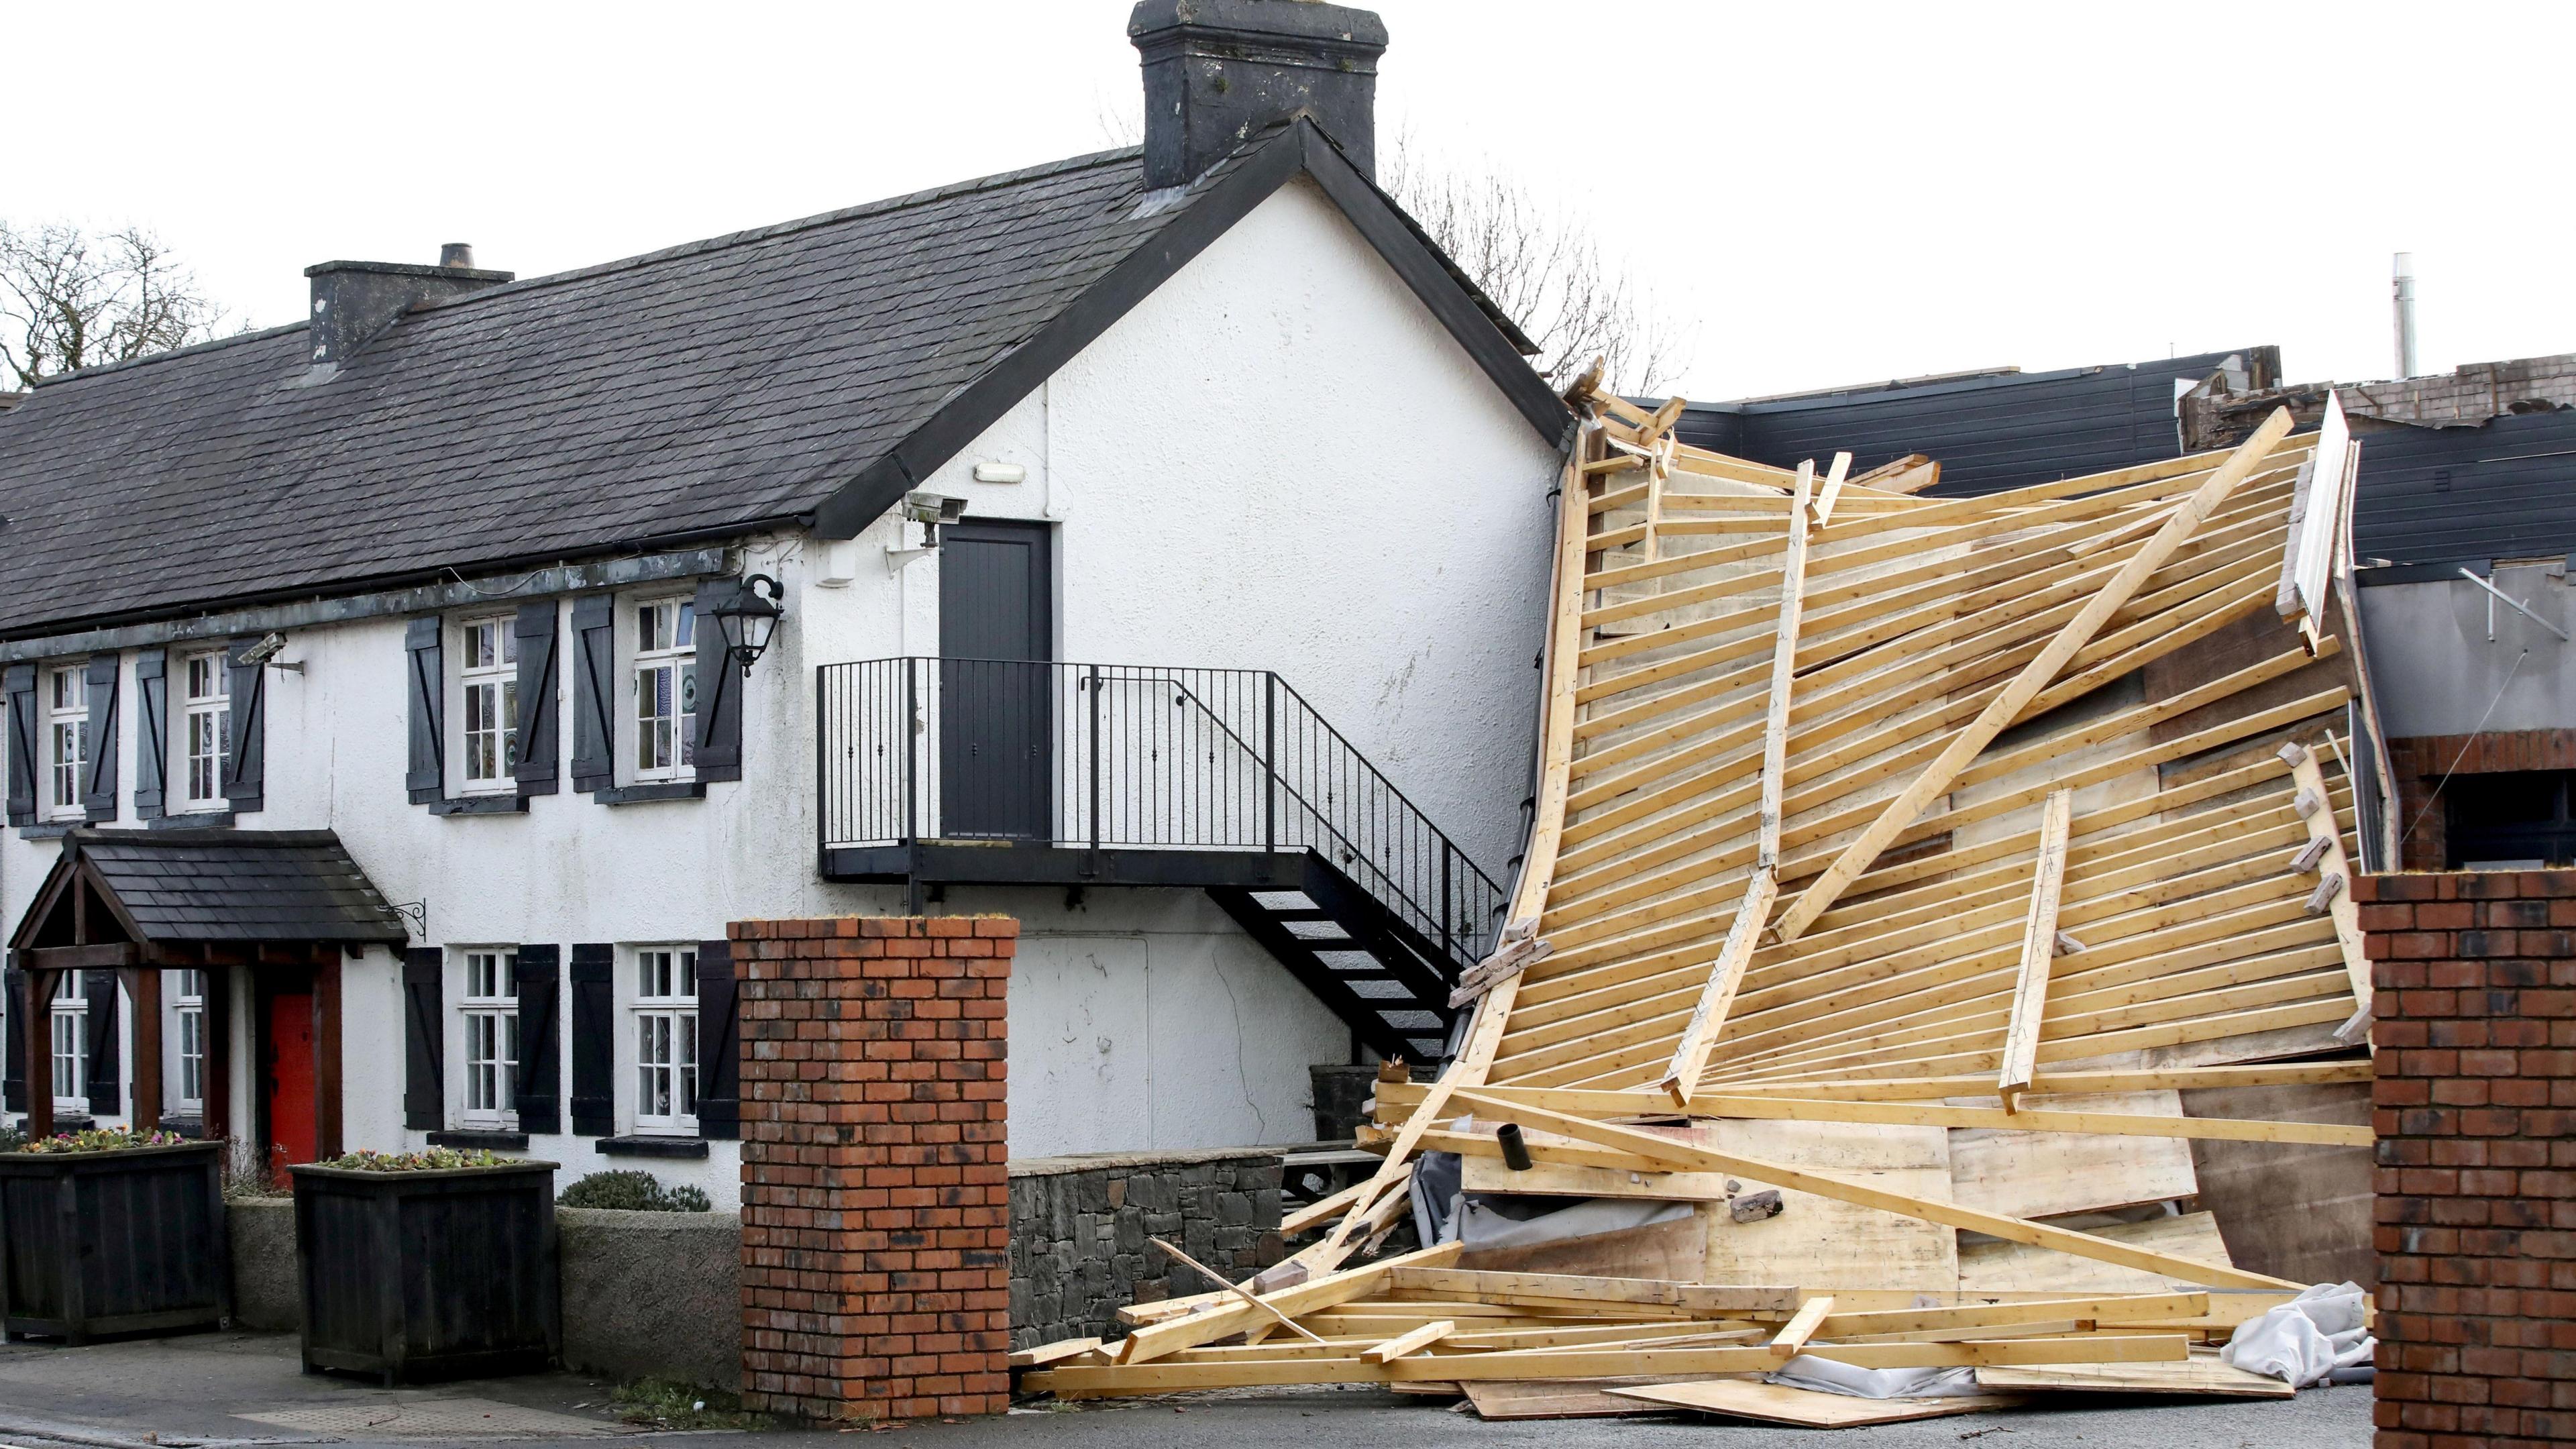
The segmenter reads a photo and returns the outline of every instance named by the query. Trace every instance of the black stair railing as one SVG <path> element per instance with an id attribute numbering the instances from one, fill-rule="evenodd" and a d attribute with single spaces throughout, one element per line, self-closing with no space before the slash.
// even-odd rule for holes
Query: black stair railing
<path id="1" fill-rule="evenodd" d="M 1270 671 L 903 657 L 818 666 L 819 843 L 824 850 L 943 841 L 1021 842 L 1066 848 L 1316 851 L 1459 967 L 1481 957 L 1498 923 L 1504 891 L 1287 683 Z"/>

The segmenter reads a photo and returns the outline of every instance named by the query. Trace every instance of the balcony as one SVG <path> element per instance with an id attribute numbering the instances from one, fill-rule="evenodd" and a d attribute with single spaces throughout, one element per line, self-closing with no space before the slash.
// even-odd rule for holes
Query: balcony
<path id="1" fill-rule="evenodd" d="M 1448 1030 L 1448 985 L 1488 949 L 1505 892 L 1292 688 L 1271 671 L 906 657 L 821 666 L 818 671 L 819 859 L 825 879 L 904 884 L 915 893 L 954 883 L 1184 887 L 1204 890 L 1383 1055 L 1427 1060 Z"/>

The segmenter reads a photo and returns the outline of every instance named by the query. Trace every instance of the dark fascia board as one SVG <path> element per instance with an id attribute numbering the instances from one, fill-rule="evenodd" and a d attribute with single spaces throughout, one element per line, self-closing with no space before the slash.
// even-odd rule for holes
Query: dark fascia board
<path id="1" fill-rule="evenodd" d="M 2207 363 L 2212 368 L 2229 356 L 2249 355 L 2262 349 L 2247 347 L 2170 358 L 2069 368 L 2035 373 L 2003 368 L 1919 379 L 1857 384 L 1835 389 L 1735 401 L 1686 404 L 1685 412 L 1749 415 L 1859 406 L 2064 381 L 2116 372 L 2182 369 L 2183 364 Z M 1663 401 L 1654 399 L 1641 401 L 1641 405 Z"/>
<path id="2" fill-rule="evenodd" d="M 1573 415 L 1433 252 L 1311 122 L 1300 118 L 1239 153 L 1233 170 L 1072 302 L 1039 332 L 951 397 L 898 444 L 829 496 L 815 511 L 814 528 L 821 539 L 851 539 L 950 459 L 1285 183 L 1300 175 L 1309 176 L 1550 444 L 1560 447 Z"/>

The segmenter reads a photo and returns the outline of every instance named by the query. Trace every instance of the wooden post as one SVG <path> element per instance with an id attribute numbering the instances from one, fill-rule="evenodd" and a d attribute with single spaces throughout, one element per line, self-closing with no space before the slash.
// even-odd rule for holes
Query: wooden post
<path id="1" fill-rule="evenodd" d="M 313 976 L 314 1104 L 316 1160 L 337 1158 L 342 1151 L 343 1082 L 341 1052 L 341 964 L 337 947 L 323 947 L 330 955 L 316 963 Z"/>
<path id="2" fill-rule="evenodd" d="M 26 1133 L 31 1138 L 51 1136 L 54 1129 L 54 1087 L 51 1050 L 52 999 L 60 973 L 28 967 L 21 972 L 23 998 L 13 1011 L 25 1040 Z"/>
<path id="3" fill-rule="evenodd" d="M 204 967 L 202 1037 L 204 1052 L 202 1084 L 202 1132 L 208 1140 L 222 1140 L 231 1134 L 231 997 L 233 985 L 233 968 L 209 964 Z"/>
<path id="4" fill-rule="evenodd" d="M 2057 926 L 2071 827 L 2071 790 L 2063 789 L 2051 793 L 2043 808 L 2031 898 L 2021 949 L 2018 980 L 1998 1081 L 1999 1094 L 2007 1111 L 2015 1109 L 2017 1095 L 2028 1089 L 2035 1075 L 2035 1053 L 2041 1037 L 2047 990 L 2057 943 Z"/>
<path id="5" fill-rule="evenodd" d="M 119 969 L 132 1012 L 132 1040 L 133 1048 L 131 1126 L 137 1133 L 158 1129 L 165 1107 L 162 1067 L 162 972 L 158 967 L 140 966 Z"/>

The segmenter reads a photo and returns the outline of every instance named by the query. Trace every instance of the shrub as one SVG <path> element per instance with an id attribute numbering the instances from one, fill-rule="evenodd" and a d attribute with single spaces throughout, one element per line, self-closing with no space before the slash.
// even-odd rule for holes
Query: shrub
<path id="1" fill-rule="evenodd" d="M 629 1170 L 599 1172 L 583 1177 L 568 1187 L 559 1197 L 559 1204 L 566 1207 L 669 1212 L 709 1212 L 712 1203 L 701 1189 L 691 1186 L 667 1187 L 648 1172 Z"/>
<path id="2" fill-rule="evenodd" d="M 416 1152 L 388 1153 L 372 1150 L 361 1150 L 312 1164 L 328 1168 L 377 1172 L 432 1171 L 511 1166 L 520 1161 L 488 1150 L 463 1151 L 436 1147 Z"/>
<path id="3" fill-rule="evenodd" d="M 140 1134 L 127 1128 L 93 1128 L 32 1140 L 13 1132 L 9 1143 L 0 1143 L 6 1150 L 55 1154 L 117 1151 L 138 1148 L 184 1145 L 192 1140 L 177 1133 L 157 1130 Z"/>

